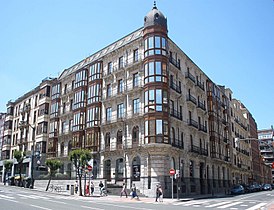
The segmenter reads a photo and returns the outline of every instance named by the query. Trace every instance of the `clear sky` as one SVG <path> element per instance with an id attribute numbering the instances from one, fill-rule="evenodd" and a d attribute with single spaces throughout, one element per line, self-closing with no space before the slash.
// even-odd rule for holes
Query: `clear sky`
<path id="1" fill-rule="evenodd" d="M 0 5 L 0 73 L 1 77 L 0 102 L 0 112 L 6 112 L 6 103 L 10 100 L 14 100 L 34 88 L 46 77 L 57 77 L 62 71 L 117 40 L 143 26 L 144 16 L 153 8 L 153 0 L 43 0 L 1 0 Z M 259 129 L 269 128 L 274 122 L 274 0 L 157 0 L 157 7 L 167 17 L 168 23 L 169 37 L 217 84 L 224 85 L 233 91 L 233 96 L 242 101 L 256 120 Z"/>

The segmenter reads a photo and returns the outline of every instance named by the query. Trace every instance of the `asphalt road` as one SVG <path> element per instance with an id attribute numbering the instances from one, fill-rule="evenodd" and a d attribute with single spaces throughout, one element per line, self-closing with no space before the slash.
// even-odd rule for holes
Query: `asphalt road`
<path id="1" fill-rule="evenodd" d="M 29 189 L 7 186 L 0 185 L 0 210 L 73 210 L 77 209 L 90 210 L 146 210 L 187 209 L 220 209 L 245 210 L 270 209 L 270 204 L 272 203 L 274 208 L 274 191 L 267 191 L 241 195 L 237 196 L 231 196 L 216 198 L 211 198 L 187 201 L 181 201 L 168 199 L 164 199 L 163 203 L 156 202 L 151 198 L 140 198 L 140 201 L 130 199 L 125 197 L 121 198 L 117 196 L 97 197 L 88 197 L 68 196 L 52 193 L 47 193 Z"/>

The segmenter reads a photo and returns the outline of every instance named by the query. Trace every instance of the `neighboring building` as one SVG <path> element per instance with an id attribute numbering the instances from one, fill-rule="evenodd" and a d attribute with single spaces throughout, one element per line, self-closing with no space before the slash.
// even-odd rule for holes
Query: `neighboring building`
<path id="1" fill-rule="evenodd" d="M 180 197 L 192 194 L 203 194 L 223 192 L 230 188 L 232 184 L 248 182 L 252 176 L 251 157 L 251 147 L 249 143 L 244 141 L 240 142 L 234 140 L 238 138 L 244 139 L 253 136 L 255 127 L 249 132 L 250 123 L 241 108 L 241 103 L 231 97 L 232 93 L 230 89 L 217 85 L 168 37 L 167 20 L 154 4 L 153 9 L 144 17 L 144 26 L 83 60 L 62 72 L 59 78 L 45 80 L 36 88 L 13 102 L 8 103 L 6 120 L 7 128 L 4 133 L 3 159 L 12 159 L 14 150 L 31 151 L 34 142 L 35 150 L 40 152 L 43 165 L 46 153 L 48 158 L 57 158 L 63 161 L 63 167 L 58 171 L 73 179 L 76 175 L 72 165 L 68 158 L 69 152 L 75 149 L 89 149 L 92 154 L 93 178 L 104 178 L 109 183 L 120 185 L 125 181 L 129 187 L 134 182 L 143 195 L 155 196 L 155 189 L 157 184 L 161 184 L 167 196 L 171 196 L 172 182 L 169 173 L 170 169 L 176 169 L 176 178 L 173 183 L 174 195 Z M 27 159 L 25 165 L 28 174 L 31 167 Z M 27 122 L 28 127 L 18 125 L 22 121 Z"/>
<path id="2" fill-rule="evenodd" d="M 271 167 L 274 162 L 274 149 L 273 145 L 274 137 L 274 131 L 272 126 L 270 129 L 268 129 L 258 130 L 258 138 L 260 141 L 260 148 L 261 154 L 263 157 L 265 164 Z M 271 182 L 274 183 L 274 168 L 272 168 L 272 178 Z"/>
<path id="3" fill-rule="evenodd" d="M 5 119 L 6 114 L 4 113 L 0 113 L 0 154 L 2 154 L 2 146 L 4 138 L 3 139 L 4 135 L 4 131 Z M 0 164 L 0 181 L 3 181 L 3 177 L 2 174 L 3 170 L 3 166 L 4 165 Z M 1 162 L 2 158 L 0 155 L 0 160 Z"/>
<path id="4" fill-rule="evenodd" d="M 18 174 L 17 163 L 13 156 L 14 150 L 19 150 L 25 152 L 26 157 L 23 163 L 23 170 L 22 174 L 26 176 L 31 176 L 31 161 L 32 151 L 36 154 L 33 168 L 36 168 L 38 159 L 42 165 L 44 165 L 46 156 L 46 148 L 48 139 L 49 107 L 51 88 L 51 83 L 55 80 L 50 78 L 45 78 L 39 86 L 25 94 L 13 102 L 9 101 L 7 105 L 7 112 L 5 120 L 5 126 L 1 156 L 2 158 L 0 165 L 3 165 L 3 160 L 9 159 L 14 161 L 14 165 L 12 169 L 12 174 Z"/>

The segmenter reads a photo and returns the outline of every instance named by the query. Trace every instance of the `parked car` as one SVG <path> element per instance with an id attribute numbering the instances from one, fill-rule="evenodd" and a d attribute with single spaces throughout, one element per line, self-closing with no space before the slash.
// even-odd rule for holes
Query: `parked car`
<path id="1" fill-rule="evenodd" d="M 243 186 L 241 185 L 236 185 L 232 187 L 231 190 L 231 194 L 235 195 L 238 194 L 244 194 L 245 192 L 245 190 Z"/>
<path id="2" fill-rule="evenodd" d="M 272 191 L 272 186 L 269 184 L 263 184 L 262 189 L 262 190 L 267 191 L 268 190 Z"/>
<path id="3" fill-rule="evenodd" d="M 251 184 L 247 186 L 248 192 L 253 193 L 251 192 L 256 192 L 257 190 L 254 184 Z"/>
<path id="4" fill-rule="evenodd" d="M 257 183 L 254 183 L 256 193 L 257 192 L 262 190 L 262 186 Z"/>

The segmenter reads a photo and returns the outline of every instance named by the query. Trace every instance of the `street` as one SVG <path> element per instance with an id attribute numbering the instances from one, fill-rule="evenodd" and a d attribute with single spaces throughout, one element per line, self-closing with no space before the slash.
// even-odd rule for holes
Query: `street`
<path id="1" fill-rule="evenodd" d="M 140 201 L 132 200 L 128 198 L 116 196 L 98 197 L 79 197 L 78 195 L 68 196 L 57 194 L 22 188 L 6 186 L 0 185 L 0 210 L 35 210 L 39 209 L 50 210 L 73 210 L 78 209 L 105 210 L 109 209 L 114 210 L 128 209 L 135 210 L 149 210 L 180 209 L 187 209 L 187 210 L 200 208 L 205 209 L 220 209 L 243 210 L 270 209 L 274 209 L 274 207 L 270 208 L 270 204 L 274 205 L 274 191 L 266 191 L 236 196 L 231 196 L 184 201 L 173 199 L 164 199 L 164 203 L 155 202 L 154 198 L 140 198 Z"/>

